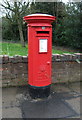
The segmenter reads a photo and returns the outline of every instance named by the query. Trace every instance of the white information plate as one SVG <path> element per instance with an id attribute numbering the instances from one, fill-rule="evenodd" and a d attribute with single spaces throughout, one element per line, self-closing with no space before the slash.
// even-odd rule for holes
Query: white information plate
<path id="1" fill-rule="evenodd" d="M 47 41 L 49 40 L 45 39 L 39 39 L 39 51 L 40 53 L 45 52 L 47 52 Z"/>

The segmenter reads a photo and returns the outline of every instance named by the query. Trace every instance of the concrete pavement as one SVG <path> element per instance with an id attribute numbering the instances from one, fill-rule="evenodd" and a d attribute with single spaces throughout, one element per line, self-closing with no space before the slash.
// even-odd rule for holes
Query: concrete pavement
<path id="1" fill-rule="evenodd" d="M 19 87 L 17 87 L 3 88 L 2 97 L 2 114 L 3 118 L 80 118 L 80 98 L 82 95 L 80 92 L 80 83 L 73 83 L 68 85 L 64 84 L 53 84 L 51 87 L 51 95 L 46 99 L 37 99 L 35 100 L 31 99 L 28 93 L 28 89 L 27 86 Z"/>

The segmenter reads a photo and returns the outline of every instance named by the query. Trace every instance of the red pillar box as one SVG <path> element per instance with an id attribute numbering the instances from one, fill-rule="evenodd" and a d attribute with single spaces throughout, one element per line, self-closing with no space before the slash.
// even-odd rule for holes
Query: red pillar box
<path id="1" fill-rule="evenodd" d="M 30 14 L 32 15 L 25 16 L 24 19 L 28 24 L 28 80 L 29 88 L 29 92 L 32 98 L 43 97 L 48 97 L 50 93 L 51 77 L 51 64 L 52 48 L 52 27 L 51 23 L 55 20 L 55 17 L 47 14 Z"/>

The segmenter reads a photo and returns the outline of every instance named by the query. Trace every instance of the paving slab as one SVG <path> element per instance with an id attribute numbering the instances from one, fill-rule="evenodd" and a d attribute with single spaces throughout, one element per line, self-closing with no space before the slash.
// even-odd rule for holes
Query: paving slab
<path id="1" fill-rule="evenodd" d="M 22 118 L 21 109 L 17 107 L 6 107 L 8 108 L 3 108 L 3 110 L 2 114 L 3 118 Z"/>
<path id="2" fill-rule="evenodd" d="M 22 118 L 22 114 L 19 101 L 17 98 L 17 97 L 20 93 L 21 92 L 17 93 L 18 87 L 12 87 L 10 88 L 3 88 L 2 91 L 2 118 Z"/>

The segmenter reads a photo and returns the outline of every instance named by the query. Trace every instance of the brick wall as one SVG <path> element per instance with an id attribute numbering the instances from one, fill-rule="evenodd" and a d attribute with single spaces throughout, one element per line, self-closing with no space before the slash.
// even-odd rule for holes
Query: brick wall
<path id="1" fill-rule="evenodd" d="M 57 54 L 53 54 L 52 57 L 52 83 L 63 82 L 70 82 L 81 81 L 82 79 L 80 78 L 82 78 L 80 73 L 82 61 L 82 54 L 78 53 L 74 53 L 76 54 L 63 54 L 61 55 Z M 28 76 L 28 71 L 27 67 L 28 65 L 28 56 L 12 56 L 12 57 L 5 55 L 4 56 L 0 55 L 0 59 L 2 59 L 2 63 L 0 60 L 0 64 L 2 64 L 2 68 L 1 66 L 0 71 L 2 71 L 2 85 L 5 86 L 10 86 L 25 85 L 27 84 Z"/>

